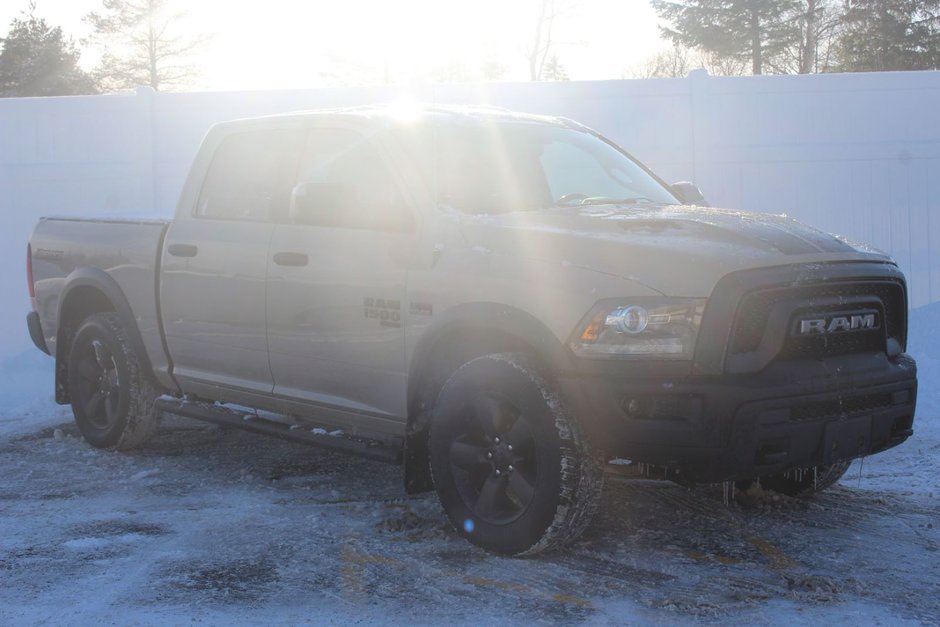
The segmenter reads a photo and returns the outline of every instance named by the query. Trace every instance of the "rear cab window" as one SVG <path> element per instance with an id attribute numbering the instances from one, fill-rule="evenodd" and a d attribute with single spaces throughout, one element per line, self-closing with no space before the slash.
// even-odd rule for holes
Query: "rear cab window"
<path id="1" fill-rule="evenodd" d="M 281 220 L 286 217 L 290 196 L 291 185 L 306 134 L 304 129 L 260 129 L 235 133 L 223 139 L 215 151 L 196 204 L 194 215 L 200 218 L 264 222 Z"/>

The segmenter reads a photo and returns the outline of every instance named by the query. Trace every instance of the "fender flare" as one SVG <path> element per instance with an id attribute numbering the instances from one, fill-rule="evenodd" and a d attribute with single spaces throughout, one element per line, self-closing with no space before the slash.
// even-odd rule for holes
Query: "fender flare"
<path id="1" fill-rule="evenodd" d="M 115 279 L 103 270 L 91 267 L 81 267 L 74 270 L 66 277 L 65 284 L 61 292 L 57 314 L 58 329 L 56 347 L 56 402 L 68 402 L 67 386 L 65 384 L 67 377 L 66 366 L 62 358 L 65 348 L 62 335 L 64 310 L 70 301 L 70 295 L 78 288 L 86 287 L 95 289 L 103 293 L 113 306 L 115 311 L 120 317 L 127 331 L 128 337 L 139 359 L 145 375 L 154 380 L 152 367 L 136 319 L 123 291 Z"/>
<path id="2" fill-rule="evenodd" d="M 411 355 L 409 369 L 409 406 L 423 367 L 439 339 L 462 329 L 489 331 L 513 337 L 530 346 L 535 350 L 545 366 L 556 372 L 569 370 L 573 366 L 571 353 L 539 319 L 524 310 L 499 303 L 479 302 L 457 305 L 440 314 L 429 328 L 425 330 Z"/>
<path id="3" fill-rule="evenodd" d="M 409 366 L 407 424 L 404 447 L 405 481 L 406 492 L 410 494 L 419 493 L 433 489 L 428 463 L 428 452 L 426 438 L 429 416 L 419 402 L 425 391 L 419 387 L 425 382 L 426 367 L 439 341 L 463 330 L 474 332 L 489 332 L 513 339 L 533 349 L 536 360 L 549 370 L 549 374 L 571 370 L 573 356 L 561 341 L 537 318 L 524 310 L 498 303 L 479 302 L 459 305 L 451 308 L 436 317 L 433 324 L 424 331 L 411 355 Z"/>

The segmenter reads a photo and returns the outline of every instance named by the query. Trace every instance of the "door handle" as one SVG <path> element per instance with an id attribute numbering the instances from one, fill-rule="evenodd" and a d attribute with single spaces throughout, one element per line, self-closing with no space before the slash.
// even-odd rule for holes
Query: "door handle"
<path id="1" fill-rule="evenodd" d="M 308 257 L 305 253 L 287 252 L 279 252 L 274 254 L 273 259 L 275 264 L 283 266 L 293 266 L 297 267 L 306 266 L 308 263 Z"/>
<path id="2" fill-rule="evenodd" d="M 181 257 L 193 257 L 197 255 L 198 249 L 196 245 L 186 244 L 172 244 L 168 246 L 167 250 L 170 255 Z"/>

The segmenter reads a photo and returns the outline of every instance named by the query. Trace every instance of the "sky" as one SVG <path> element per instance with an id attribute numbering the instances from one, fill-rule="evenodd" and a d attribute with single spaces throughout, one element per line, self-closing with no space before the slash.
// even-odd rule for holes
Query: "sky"
<path id="1" fill-rule="evenodd" d="M 526 53 L 535 26 L 535 0 L 267 0 L 258 3 L 223 0 L 192 0 L 180 3 L 189 13 L 186 28 L 211 36 L 197 61 L 203 69 L 193 88 L 208 90 L 303 88 L 352 82 L 369 84 L 422 82 L 442 73 L 481 79 L 484 63 L 502 66 L 501 80 L 528 80 Z M 659 39 L 658 20 L 646 0 L 558 0 L 569 6 L 556 22 L 554 51 L 572 80 L 621 79 L 666 45 Z M 78 40 L 90 32 L 81 16 L 100 8 L 101 0 L 36 0 L 36 14 Z M 0 33 L 4 33 L 11 20 L 28 7 L 28 0 L 4 0 L 0 5 Z M 83 65 L 92 65 L 96 56 L 91 52 L 84 54 Z"/>

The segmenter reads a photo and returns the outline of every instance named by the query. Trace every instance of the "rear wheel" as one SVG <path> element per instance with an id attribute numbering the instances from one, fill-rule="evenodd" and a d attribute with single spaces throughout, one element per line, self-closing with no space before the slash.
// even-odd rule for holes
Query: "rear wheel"
<path id="1" fill-rule="evenodd" d="M 74 418 L 80 431 L 87 441 L 95 447 L 107 449 L 128 449 L 138 446 L 147 440 L 156 430 L 158 417 L 153 405 L 157 392 L 155 386 L 142 371 L 139 358 L 128 339 L 127 333 L 118 315 L 112 312 L 92 314 L 82 323 L 73 340 L 68 360 L 68 373 L 69 389 Z"/>
<path id="2" fill-rule="evenodd" d="M 809 497 L 834 485 L 847 471 L 852 461 L 841 461 L 832 464 L 805 469 L 798 469 L 775 475 L 761 476 L 759 481 L 762 488 L 790 496 L 799 497 Z M 753 481 L 738 482 L 737 488 L 743 491 L 748 489 Z"/>
<path id="3" fill-rule="evenodd" d="M 572 417 L 529 359 L 519 354 L 492 354 L 474 359 L 457 370 L 445 384 L 434 407 L 430 433 L 430 461 L 435 487 L 444 508 L 455 528 L 470 541 L 488 550 L 505 555 L 532 554 L 566 544 L 580 535 L 595 511 L 602 484 L 602 468 Z"/>

